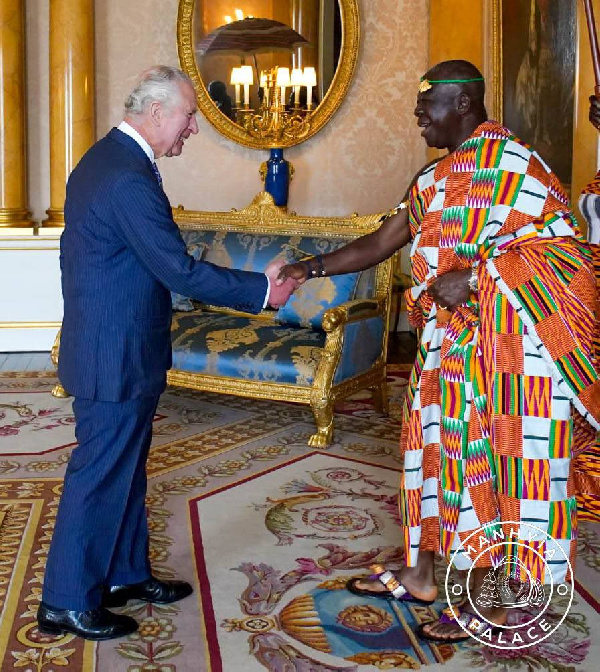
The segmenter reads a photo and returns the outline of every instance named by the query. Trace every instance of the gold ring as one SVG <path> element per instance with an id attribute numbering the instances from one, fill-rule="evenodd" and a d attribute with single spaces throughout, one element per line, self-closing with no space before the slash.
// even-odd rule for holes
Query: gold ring
<path id="1" fill-rule="evenodd" d="M 438 304 L 438 309 L 442 310 L 446 310 L 447 312 L 448 308 L 449 307 Z"/>

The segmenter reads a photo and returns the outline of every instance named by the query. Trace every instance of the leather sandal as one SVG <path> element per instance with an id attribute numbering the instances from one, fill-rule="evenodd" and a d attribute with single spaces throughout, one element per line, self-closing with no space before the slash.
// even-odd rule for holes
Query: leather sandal
<path id="1" fill-rule="evenodd" d="M 415 632 L 422 639 L 439 643 L 459 643 L 473 638 L 461 628 L 461 633 L 454 635 L 450 633 L 437 635 L 428 633 L 424 631 L 424 627 L 435 623 L 446 624 L 456 623 L 463 626 L 472 634 L 482 636 L 490 627 L 492 630 L 492 634 L 497 636 L 502 630 L 502 628 L 468 611 L 464 610 L 459 606 L 445 608 L 437 621 L 429 621 L 418 626 Z"/>
<path id="2" fill-rule="evenodd" d="M 373 574 L 366 577 L 354 577 L 347 582 L 346 587 L 350 592 L 356 595 L 389 600 L 397 600 L 403 602 L 413 602 L 418 604 L 427 605 L 433 604 L 436 600 L 424 600 L 417 598 L 410 593 L 403 584 L 401 584 L 391 571 L 387 570 L 382 565 L 373 565 L 371 568 Z M 381 591 L 374 591 L 357 587 L 357 582 L 366 580 L 379 580 L 387 590 Z"/>

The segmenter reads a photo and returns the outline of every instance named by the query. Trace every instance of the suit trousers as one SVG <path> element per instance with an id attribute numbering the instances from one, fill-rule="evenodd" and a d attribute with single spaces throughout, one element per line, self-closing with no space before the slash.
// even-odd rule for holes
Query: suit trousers
<path id="1" fill-rule="evenodd" d="M 152 423 L 159 397 L 136 398 L 117 403 L 75 398 L 73 405 L 76 438 L 79 445 L 73 452 L 67 468 L 52 541 L 47 561 L 42 598 L 45 603 L 57 609 L 86 610 L 98 607 L 101 601 L 103 586 L 139 583 L 151 576 L 148 554 L 148 530 L 145 503 L 147 486 L 146 463 L 152 436 Z"/>

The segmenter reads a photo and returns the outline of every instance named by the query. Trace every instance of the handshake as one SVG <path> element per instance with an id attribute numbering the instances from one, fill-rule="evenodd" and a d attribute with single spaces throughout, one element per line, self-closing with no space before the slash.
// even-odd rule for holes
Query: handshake
<path id="1" fill-rule="evenodd" d="M 309 272 L 307 266 L 301 263 L 287 264 L 285 259 L 279 258 L 269 263 L 264 271 L 270 282 L 270 289 L 268 299 L 268 305 L 273 308 L 277 309 L 285 305 L 294 291 L 307 280 Z"/>

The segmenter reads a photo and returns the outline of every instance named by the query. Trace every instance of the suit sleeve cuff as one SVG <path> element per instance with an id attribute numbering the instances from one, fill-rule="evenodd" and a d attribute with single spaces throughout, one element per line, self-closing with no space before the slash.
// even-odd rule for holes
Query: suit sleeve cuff
<path id="1" fill-rule="evenodd" d="M 270 297 L 271 282 L 269 277 L 265 275 L 265 276 L 267 280 L 267 289 L 265 297 L 262 308 L 264 309 L 267 307 L 268 303 L 269 295 Z"/>

